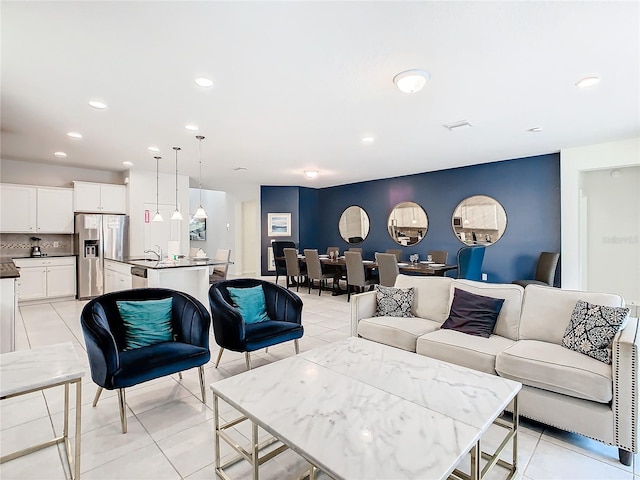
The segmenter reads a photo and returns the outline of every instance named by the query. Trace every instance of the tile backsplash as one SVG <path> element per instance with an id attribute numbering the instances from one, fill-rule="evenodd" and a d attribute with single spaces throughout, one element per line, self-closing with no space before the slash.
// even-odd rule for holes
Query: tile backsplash
<path id="1" fill-rule="evenodd" d="M 36 244 L 29 239 L 34 234 L 6 233 L 0 234 L 0 256 L 7 257 L 22 257 L 30 255 L 31 247 Z M 74 234 L 40 234 L 36 235 L 42 240 L 39 243 L 43 254 L 54 255 L 75 254 L 73 242 L 74 238 Z"/>

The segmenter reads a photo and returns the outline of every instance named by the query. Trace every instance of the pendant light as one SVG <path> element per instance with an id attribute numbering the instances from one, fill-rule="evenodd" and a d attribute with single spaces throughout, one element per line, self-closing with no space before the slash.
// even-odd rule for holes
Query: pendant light
<path id="1" fill-rule="evenodd" d="M 199 206 L 196 210 L 194 217 L 196 219 L 206 219 L 207 215 L 202 205 L 202 165 L 201 142 L 205 137 L 201 135 L 197 135 L 196 137 L 199 141 L 199 179 L 200 199 Z"/>
<path id="2" fill-rule="evenodd" d="M 175 162 L 176 168 L 175 183 L 176 187 L 175 190 L 176 194 L 175 199 L 175 210 L 172 215 L 171 220 L 183 220 L 182 216 L 178 209 L 178 161 L 177 156 L 178 158 L 178 151 L 182 149 L 179 147 L 173 147 L 175 154 Z"/>
<path id="3" fill-rule="evenodd" d="M 159 156 L 154 157 L 156 160 L 156 211 L 152 221 L 155 222 L 160 222 L 164 221 L 160 213 L 159 212 L 159 200 L 158 202 L 159 194 L 159 160 L 162 158 Z"/>

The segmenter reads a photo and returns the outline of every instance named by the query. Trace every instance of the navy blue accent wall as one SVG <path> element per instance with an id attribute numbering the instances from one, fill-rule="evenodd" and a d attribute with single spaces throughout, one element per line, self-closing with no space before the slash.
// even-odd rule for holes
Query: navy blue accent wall
<path id="1" fill-rule="evenodd" d="M 451 224 L 452 213 L 460 201 L 471 195 L 488 195 L 499 201 L 507 212 L 507 229 L 502 238 L 495 244 L 487 248 L 482 271 L 487 273 L 489 282 L 508 283 L 515 279 L 533 278 L 537 258 L 541 251 L 560 251 L 560 176 L 559 153 L 491 163 L 319 189 L 317 198 L 300 202 L 300 218 L 317 218 L 316 239 L 311 232 L 300 238 L 300 248 L 310 247 L 325 250 L 327 246 L 339 246 L 342 252 L 350 246 L 339 235 L 338 222 L 344 209 L 354 204 L 364 208 L 370 219 L 370 234 L 360 246 L 365 258 L 373 258 L 374 253 L 389 248 L 402 248 L 404 260 L 412 253 L 418 253 L 423 260 L 428 250 L 446 250 L 449 254 L 449 263 L 455 263 L 457 250 L 463 246 L 453 232 Z M 402 201 L 414 201 L 424 208 L 428 216 L 429 226 L 426 236 L 419 244 L 403 248 L 393 242 L 387 232 L 387 219 L 393 207 Z M 295 187 L 263 187 L 263 199 L 265 189 L 288 190 Z M 284 210 L 267 210 L 263 202 L 262 210 L 266 226 L 266 211 L 288 211 Z M 279 197 L 273 194 L 271 201 Z"/>
<path id="2" fill-rule="evenodd" d="M 300 252 L 304 248 L 319 248 L 321 225 L 318 219 L 320 190 L 310 188 L 300 187 L 299 192 L 300 205 L 299 210 L 299 240 Z"/>
<path id="3" fill-rule="evenodd" d="M 292 241 L 299 245 L 299 239 L 300 225 L 299 221 L 300 203 L 299 193 L 300 187 L 280 186 L 261 186 L 261 193 L 261 265 L 262 275 L 267 275 L 274 272 L 269 272 L 267 263 L 268 261 L 267 249 L 270 245 L 272 240 L 283 240 Z M 268 213 L 291 213 L 291 236 L 286 236 L 268 237 Z"/>

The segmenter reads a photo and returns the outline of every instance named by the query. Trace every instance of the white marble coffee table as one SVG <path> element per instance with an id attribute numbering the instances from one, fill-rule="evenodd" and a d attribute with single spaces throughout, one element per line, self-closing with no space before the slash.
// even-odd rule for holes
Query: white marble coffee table
<path id="1" fill-rule="evenodd" d="M 52 439 L 48 441 L 1 457 L 0 464 L 59 443 L 64 443 L 72 479 L 78 479 L 80 475 L 81 403 L 81 379 L 85 374 L 85 370 L 71 342 L 43 347 L 0 354 L 0 400 L 54 387 L 64 385 L 64 418 L 63 435 Z M 69 439 L 69 387 L 72 383 L 76 385 L 75 411 L 75 447 L 72 451 Z"/>
<path id="2" fill-rule="evenodd" d="M 227 436 L 223 429 L 233 425 L 219 425 L 218 397 L 226 401 L 253 423 L 252 448 L 240 455 L 253 464 L 253 478 L 258 479 L 259 465 L 287 447 L 299 453 L 313 465 L 336 479 L 428 479 L 446 478 L 450 475 L 464 476 L 455 468 L 467 454 L 471 453 L 471 478 L 482 478 L 491 467 L 498 463 L 515 473 L 517 453 L 517 395 L 522 385 L 518 383 L 351 336 L 347 339 L 211 384 L 214 395 L 214 422 L 216 430 L 216 472 L 223 478 L 229 478 L 223 470 L 235 460 L 220 465 L 219 442 Z M 501 448 L 513 438 L 513 464 L 498 460 L 499 451 L 490 456 L 484 471 L 480 469 L 482 435 L 496 421 L 508 431 Z M 284 445 L 260 458 L 257 435 L 259 425 Z M 514 403 L 514 422 L 509 424 L 497 419 L 513 399 Z"/>

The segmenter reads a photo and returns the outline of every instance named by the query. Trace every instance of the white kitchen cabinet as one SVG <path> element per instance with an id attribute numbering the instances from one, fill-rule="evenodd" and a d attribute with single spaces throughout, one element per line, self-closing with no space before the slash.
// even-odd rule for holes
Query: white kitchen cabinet
<path id="1" fill-rule="evenodd" d="M 0 217 L 1 221 L 0 230 L 6 233 L 12 232 L 21 233 L 74 233 L 73 216 L 73 190 L 66 188 L 45 187 L 9 184 L 1 184 L 0 189 Z"/>
<path id="2" fill-rule="evenodd" d="M 105 280 L 104 283 L 105 293 L 108 293 L 132 288 L 132 280 L 130 271 L 131 269 L 131 265 L 113 261 L 105 260 L 104 267 Z"/>
<path id="3" fill-rule="evenodd" d="M 488 230 L 497 230 L 498 226 L 497 215 L 497 209 L 496 205 L 468 205 L 464 207 L 464 219 L 469 221 L 464 223 L 464 228 L 470 228 Z"/>
<path id="4" fill-rule="evenodd" d="M 66 188 L 55 188 L 37 187 L 37 233 L 74 233 L 73 194 L 73 190 Z"/>
<path id="5" fill-rule="evenodd" d="M 25 232 L 36 233 L 37 204 L 37 188 L 33 186 L 29 186 L 8 184 L 1 184 L 0 189 L 0 230 L 5 233 L 18 232 L 22 233 Z"/>
<path id="6" fill-rule="evenodd" d="M 74 181 L 74 211 L 79 212 L 93 212 L 122 214 L 126 214 L 126 186 L 122 185 L 105 184 Z"/>
<path id="7" fill-rule="evenodd" d="M 76 257 L 53 257 L 51 258 L 29 258 L 13 259 L 16 266 L 20 268 L 20 276 L 18 280 L 18 299 L 21 301 L 76 296 Z"/>

